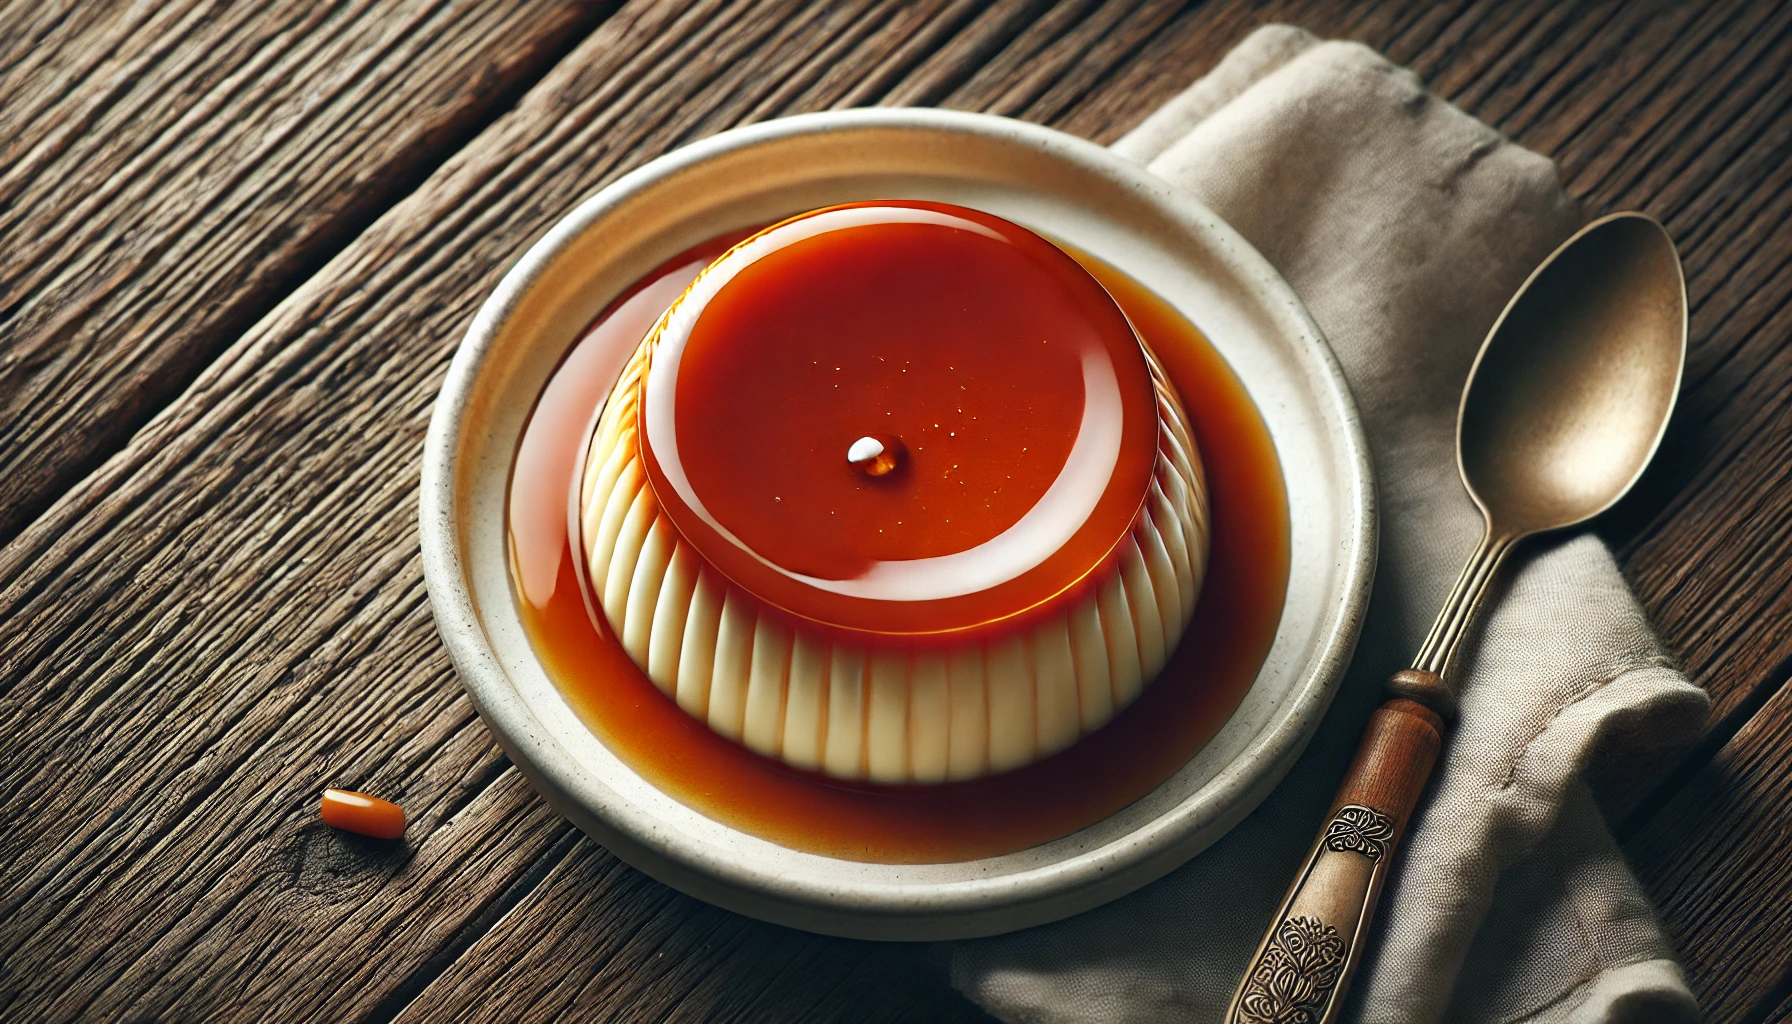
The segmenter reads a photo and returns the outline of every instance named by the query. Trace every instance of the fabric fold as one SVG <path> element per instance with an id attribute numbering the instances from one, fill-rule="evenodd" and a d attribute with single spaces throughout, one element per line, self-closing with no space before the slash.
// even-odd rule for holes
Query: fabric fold
<path id="1" fill-rule="evenodd" d="M 1323 42 L 1296 28 L 1271 25 L 1252 34 L 1207 75 L 1113 146 L 1216 211 L 1271 261 L 1299 294 L 1330 341 L 1357 399 L 1374 460 L 1381 504 L 1381 552 L 1375 589 L 1358 652 L 1324 725 L 1287 780 L 1248 820 L 1186 866 L 1129 897 L 1057 925 L 945 947 L 954 983 L 1001 1019 L 1019 1022 L 1217 1020 L 1322 818 L 1387 675 L 1408 663 L 1481 531 L 1480 517 L 1461 487 L 1453 461 L 1456 400 L 1480 341 L 1520 282 L 1581 220 L 1551 164 L 1427 92 L 1418 78 L 1358 44 Z M 1457 667 L 1463 717 L 1406 842 L 1348 1006 L 1350 1019 L 1369 1021 L 1694 1021 L 1698 1013 L 1650 907 L 1610 836 L 1581 776 L 1594 759 L 1635 756 L 1689 742 L 1709 709 L 1705 695 L 1672 667 L 1602 541 L 1583 534 L 1526 545 L 1512 559 Z"/>

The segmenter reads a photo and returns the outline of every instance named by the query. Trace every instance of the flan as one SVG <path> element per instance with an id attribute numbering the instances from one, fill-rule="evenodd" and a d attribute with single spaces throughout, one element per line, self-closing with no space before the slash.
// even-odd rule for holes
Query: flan
<path id="1" fill-rule="evenodd" d="M 1187 626 L 1206 571 L 1209 529 L 1205 477 L 1180 396 L 1112 298 L 1073 258 L 1034 233 L 983 212 L 935 202 L 887 201 L 823 208 L 751 235 L 709 264 L 657 322 L 626 365 L 596 421 L 578 490 L 580 537 L 591 596 L 626 651 L 660 691 L 720 734 L 799 769 L 883 784 L 933 784 L 1017 768 L 1062 750 L 1111 719 L 1155 677 Z"/>

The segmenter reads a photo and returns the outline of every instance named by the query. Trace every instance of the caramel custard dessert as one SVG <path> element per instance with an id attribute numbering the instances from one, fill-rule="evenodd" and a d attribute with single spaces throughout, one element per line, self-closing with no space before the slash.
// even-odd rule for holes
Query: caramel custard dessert
<path id="1" fill-rule="evenodd" d="M 685 341 L 678 374 L 655 378 L 665 367 L 642 340 L 669 326 L 668 308 L 748 233 L 712 238 L 644 275 L 606 308 L 568 351 L 538 396 L 513 459 L 506 527 L 517 611 L 542 668 L 604 747 L 673 799 L 729 826 L 784 846 L 836 858 L 906 864 L 963 861 L 1027 849 L 1113 815 L 1172 776 L 1221 729 L 1260 671 L 1280 621 L 1289 570 L 1288 498 L 1269 431 L 1231 367 L 1207 339 L 1176 309 L 1126 274 L 1094 258 L 1072 253 L 1118 305 L 1136 336 L 1123 334 L 1098 293 L 1034 235 L 958 209 L 881 202 L 868 208 L 931 211 L 991 230 L 992 265 L 904 277 L 873 263 L 876 285 L 822 289 L 782 344 L 838 345 L 803 362 L 800 348 L 763 361 L 691 355 L 735 338 L 747 323 L 770 323 L 778 292 L 742 304 L 689 307 L 707 310 Z M 891 601 L 892 594 L 838 593 L 844 582 L 865 577 L 864 566 L 968 550 L 1009 530 L 1042 501 L 1066 466 L 1082 427 L 1083 354 L 1114 372 L 1108 397 L 1134 417 L 1119 419 L 1114 464 L 1086 488 L 1089 511 L 1060 547 L 1072 552 L 989 587 L 956 595 L 957 605 Z M 1187 561 L 1189 590 L 1163 634 L 1161 668 L 1140 647 L 1135 692 L 1126 669 L 1132 664 L 1121 642 L 1107 660 L 1111 712 L 1091 686 L 1088 723 L 1079 655 L 1105 649 L 1131 622 L 1135 646 L 1142 631 L 1131 600 L 1177 569 L 1137 529 L 1155 507 L 1165 409 L 1182 416 L 1189 436 L 1185 482 L 1204 485 L 1205 515 L 1187 518 L 1184 539 L 1202 535 L 1205 563 Z M 917 300 L 892 301 L 897 286 L 956 288 L 982 282 L 964 301 L 986 314 L 1036 324 L 1036 310 L 1067 308 L 1086 331 L 1006 340 L 975 319 L 952 343 L 927 348 L 933 336 L 895 329 Z M 703 677 L 684 656 L 707 568 L 720 640 L 731 594 L 735 710 L 710 726 L 715 707 L 715 654 L 700 717 L 682 707 L 682 679 Z M 690 498 L 661 503 L 666 457 L 658 434 L 643 430 L 644 377 L 677 384 L 672 393 L 676 459 L 701 507 L 746 550 L 736 551 L 690 526 Z M 592 571 L 604 514 L 595 508 L 599 493 L 633 488 L 614 537 L 638 550 L 623 592 L 609 593 L 614 538 L 600 574 Z M 612 429 L 627 412 L 637 482 L 603 479 L 620 435 Z M 999 305 L 1017 268 L 1053 283 L 1036 299 Z M 949 354 L 943 366 L 909 355 L 909 366 L 887 369 L 891 344 L 914 345 L 916 351 Z M 1073 613 L 1093 593 L 1102 648 L 1078 640 L 1093 634 Z M 964 667 L 982 656 L 982 729 Z M 1037 760 L 995 771 L 1001 741 Z M 722 394 L 723 405 L 686 406 L 682 387 Z M 1046 757 L 1039 726 L 1044 707 L 1047 737 L 1082 736 Z M 989 652 L 1016 669 L 997 694 Z M 904 699 L 906 714 L 883 716 L 873 741 L 870 714 Z M 666 610 L 683 605 L 676 661 Z M 1126 551 L 1137 541 L 1143 576 L 1127 577 Z M 946 780 L 924 784 L 908 780 L 937 775 L 943 721 Z M 756 754 L 746 743 L 750 706 L 759 709 Z M 829 774 L 826 759 L 831 741 L 843 772 Z M 857 527 L 871 544 L 842 546 Z M 872 778 L 872 748 L 889 784 Z M 822 250 L 824 271 L 846 248 Z M 744 490 L 725 494 L 712 485 L 724 478 Z M 979 479 L 989 491 L 973 500 L 968 489 Z"/>
<path id="2" fill-rule="evenodd" d="M 578 484 L 579 539 L 591 596 L 630 659 L 668 699 L 721 736 L 799 769 L 882 784 L 936 784 L 1015 769 L 1065 749 L 1136 700 L 1183 638 L 1202 587 L 1210 545 L 1206 480 L 1187 412 L 1163 366 L 1106 289 L 1076 260 L 1029 230 L 980 212 L 938 203 L 883 201 L 818 209 L 757 232 L 709 263 L 668 308 L 627 361 L 596 422 Z"/>

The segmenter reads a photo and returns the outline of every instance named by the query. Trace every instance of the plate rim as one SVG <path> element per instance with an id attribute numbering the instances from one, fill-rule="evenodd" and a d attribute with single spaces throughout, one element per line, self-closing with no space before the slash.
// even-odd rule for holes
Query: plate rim
<path id="1" fill-rule="evenodd" d="M 796 115 L 725 131 L 666 153 L 599 189 L 553 225 L 515 261 L 480 307 L 453 359 L 437 397 L 424 447 L 419 512 L 421 559 L 432 612 L 463 686 L 497 742 L 550 805 L 634 866 L 688 893 L 739 912 L 808 930 L 866 938 L 935 938 L 993 934 L 1069 915 L 1146 884 L 1194 856 L 1248 814 L 1278 785 L 1318 728 L 1354 653 L 1374 576 L 1378 523 L 1373 470 L 1356 405 L 1334 352 L 1293 289 L 1255 248 L 1204 205 L 1137 163 L 1089 141 L 1041 126 L 993 115 L 922 108 L 863 108 Z M 593 808 L 575 800 L 557 765 L 538 762 L 539 746 L 553 739 L 517 695 L 481 625 L 460 537 L 459 455 L 470 398 L 503 324 L 558 255 L 620 205 L 667 178 L 723 155 L 797 135 L 867 128 L 916 129 L 998 136 L 1107 178 L 1175 214 L 1179 227 L 1204 236 L 1218 256 L 1275 300 L 1275 313 L 1292 321 L 1305 355 L 1315 360 L 1340 435 L 1351 517 L 1342 525 L 1343 593 L 1313 657 L 1298 670 L 1302 685 L 1237 758 L 1220 769 L 1201 791 L 1219 790 L 1224 813 L 1202 825 L 1185 823 L 1181 807 L 1094 849 L 1025 871 L 948 883 L 814 885 L 746 870 L 722 857 L 682 848 L 678 836 L 615 807 Z M 1162 835 L 1177 826 L 1207 835 L 1196 845 L 1185 835 Z M 1115 865 L 1113 847 L 1125 844 L 1133 856 Z M 1246 772 L 1240 766 L 1264 757 L 1271 768 Z"/>

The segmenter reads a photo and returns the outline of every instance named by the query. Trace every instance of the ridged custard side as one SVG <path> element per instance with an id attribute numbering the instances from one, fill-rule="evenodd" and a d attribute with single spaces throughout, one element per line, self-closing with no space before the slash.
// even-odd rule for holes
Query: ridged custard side
<path id="1" fill-rule="evenodd" d="M 1182 404 L 1154 357 L 1146 352 L 1159 409 L 1158 456 L 1150 492 L 1114 563 L 1097 572 L 1078 598 L 1014 631 L 995 630 L 952 646 L 841 642 L 762 602 L 725 579 L 684 540 L 658 506 L 641 464 L 638 440 L 638 386 L 648 364 L 651 336 L 625 366 L 595 427 L 581 483 L 581 535 L 591 589 L 624 649 L 660 690 L 721 735 L 799 768 L 881 783 L 925 783 L 961 779 L 1016 768 L 1065 748 L 1130 704 L 1161 668 L 1190 620 L 1206 567 L 1209 529 L 1204 476 Z"/>

